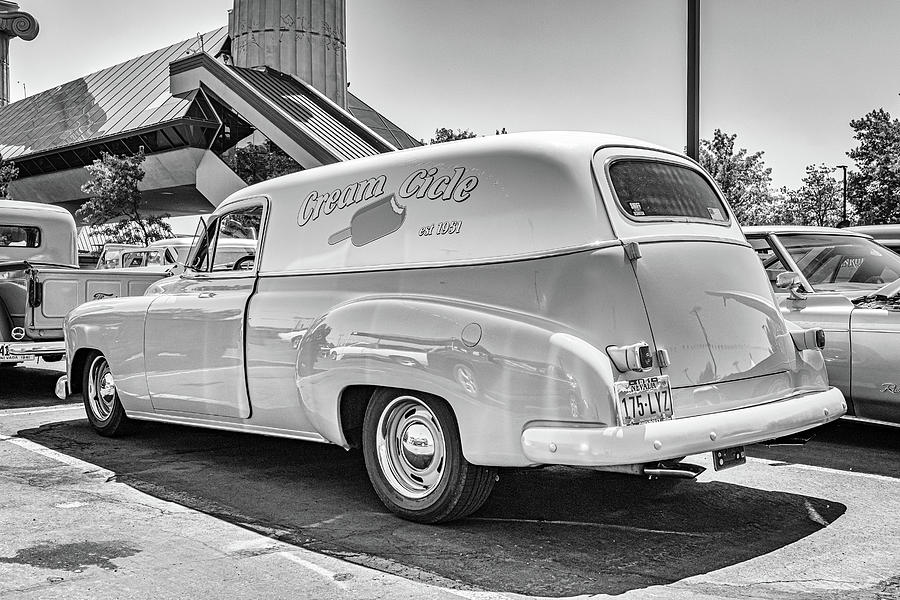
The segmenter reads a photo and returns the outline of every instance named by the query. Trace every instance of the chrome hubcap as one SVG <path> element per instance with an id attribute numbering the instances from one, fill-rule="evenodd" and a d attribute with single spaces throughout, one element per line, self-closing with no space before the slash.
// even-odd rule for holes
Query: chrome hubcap
<path id="1" fill-rule="evenodd" d="M 110 417 L 116 397 L 116 390 L 114 378 L 109 370 L 108 363 L 104 357 L 98 355 L 91 364 L 88 382 L 88 397 L 90 410 L 98 421 L 105 421 Z"/>
<path id="2" fill-rule="evenodd" d="M 411 396 L 402 396 L 392 401 L 381 414 L 378 425 L 376 444 L 379 464 L 382 472 L 393 489 L 412 500 L 426 497 L 438 486 L 444 473 L 446 452 L 443 432 L 434 414 L 422 401 Z"/>

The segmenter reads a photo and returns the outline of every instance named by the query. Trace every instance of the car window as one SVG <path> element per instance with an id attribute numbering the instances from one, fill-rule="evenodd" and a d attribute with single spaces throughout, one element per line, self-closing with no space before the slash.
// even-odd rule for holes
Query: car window
<path id="1" fill-rule="evenodd" d="M 259 205 L 247 206 L 225 213 L 212 220 L 201 233 L 191 260 L 190 265 L 193 270 L 217 272 L 236 270 L 248 270 L 253 268 L 262 221 L 263 207 Z"/>
<path id="2" fill-rule="evenodd" d="M 236 270 L 252 268 L 262 221 L 262 205 L 258 205 L 240 209 L 223 215 L 219 220 L 217 238 L 213 255 L 213 271 Z"/>
<path id="3" fill-rule="evenodd" d="M 610 179 L 621 209 L 633 220 L 650 220 L 709 221 L 724 223 L 729 221 L 728 213 L 723 203 L 707 180 L 696 170 L 681 165 L 645 160 L 618 160 L 609 166 Z"/>
<path id="4" fill-rule="evenodd" d="M 129 253 L 124 253 L 122 256 L 122 267 L 139 267 L 144 265 L 145 253 L 141 252 L 131 252 Z"/>
<path id="5" fill-rule="evenodd" d="M 773 289 L 777 289 L 775 285 L 779 274 L 787 271 L 781 260 L 765 238 L 750 238 L 748 240 L 756 252 L 762 263 L 769 281 Z"/>
<path id="6" fill-rule="evenodd" d="M 39 228 L 30 226 L 6 225 L 0 224 L 0 247 L 15 247 L 38 248 L 41 244 L 41 233 Z"/>
<path id="7" fill-rule="evenodd" d="M 809 235 L 778 235 L 779 239 L 798 266 L 809 283 L 816 291 L 859 290 L 873 290 L 900 278 L 900 256 L 866 238 L 839 235 L 811 234 Z"/>

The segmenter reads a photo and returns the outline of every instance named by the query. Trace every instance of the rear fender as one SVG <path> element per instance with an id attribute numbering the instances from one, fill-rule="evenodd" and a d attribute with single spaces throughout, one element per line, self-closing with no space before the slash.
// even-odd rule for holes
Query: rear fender
<path id="1" fill-rule="evenodd" d="M 458 420 L 464 455 L 474 464 L 529 465 L 521 451 L 520 435 L 526 423 L 537 421 L 557 422 L 614 423 L 614 372 L 605 353 L 579 337 L 562 324 L 529 315 L 442 298 L 381 296 L 359 299 L 339 306 L 313 323 L 300 342 L 296 366 L 296 378 L 303 408 L 318 433 L 337 444 L 348 445 L 341 430 L 339 398 L 346 387 L 359 385 L 411 389 L 439 396 L 449 403 Z"/>

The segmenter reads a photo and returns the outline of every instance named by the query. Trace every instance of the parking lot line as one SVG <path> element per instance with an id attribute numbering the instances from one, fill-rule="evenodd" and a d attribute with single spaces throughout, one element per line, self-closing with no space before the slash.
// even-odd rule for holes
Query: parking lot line
<path id="1" fill-rule="evenodd" d="M 779 467 L 784 466 L 809 471 L 832 475 L 842 475 L 880 481 L 889 482 L 897 482 L 898 478 L 889 476 L 862 472 L 829 468 L 799 463 L 776 461 L 769 459 L 751 457 L 747 457 L 747 462 L 757 462 L 768 466 Z"/>
<path id="2" fill-rule="evenodd" d="M 64 464 L 80 469 L 84 472 L 89 472 L 93 475 L 103 476 L 108 478 L 115 476 L 114 472 L 48 448 L 39 444 L 23 438 L 7 436 L 0 434 L 0 442 L 4 442 L 13 444 L 34 453 L 51 459 Z"/>

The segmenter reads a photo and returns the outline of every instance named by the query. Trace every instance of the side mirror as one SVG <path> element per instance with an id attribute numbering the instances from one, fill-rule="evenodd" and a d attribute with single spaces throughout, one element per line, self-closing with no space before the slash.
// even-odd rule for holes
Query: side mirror
<path id="1" fill-rule="evenodd" d="M 806 300 L 806 295 L 803 291 L 803 286 L 799 274 L 792 271 L 786 271 L 777 275 L 775 286 L 780 289 L 788 289 L 790 293 L 790 299 L 795 300 Z"/>

